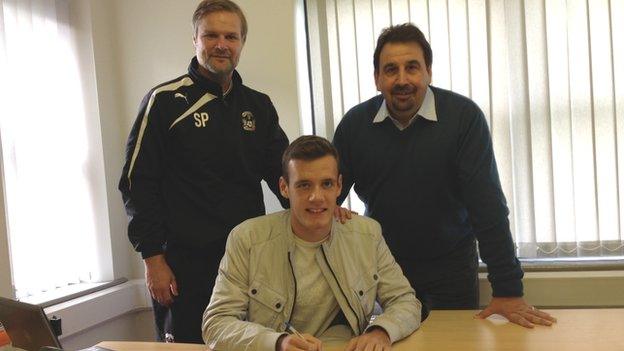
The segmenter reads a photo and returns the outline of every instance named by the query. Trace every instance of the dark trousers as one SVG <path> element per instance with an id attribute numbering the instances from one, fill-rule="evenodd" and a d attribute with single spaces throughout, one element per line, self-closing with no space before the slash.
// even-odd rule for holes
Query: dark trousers
<path id="1" fill-rule="evenodd" d="M 431 309 L 479 309 L 478 260 L 478 256 L 474 239 L 470 242 L 455 249 L 447 256 L 431 260 L 420 260 L 413 258 L 397 258 L 397 262 L 401 267 L 406 277 L 416 292 L 417 298 L 422 302 L 422 320 L 426 319 Z"/>
<path id="2" fill-rule="evenodd" d="M 158 341 L 186 343 L 204 343 L 201 333 L 201 326 L 203 314 L 209 302 L 218 272 L 218 267 L 225 250 L 225 238 L 203 249 L 194 248 L 168 247 L 165 253 L 166 260 L 175 275 L 179 294 L 170 306 L 164 306 L 153 300 L 154 314 Z"/>

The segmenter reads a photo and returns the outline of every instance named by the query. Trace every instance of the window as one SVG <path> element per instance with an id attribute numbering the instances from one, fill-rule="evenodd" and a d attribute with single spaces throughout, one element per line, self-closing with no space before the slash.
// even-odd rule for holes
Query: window
<path id="1" fill-rule="evenodd" d="M 377 36 L 385 26 L 411 21 L 429 38 L 433 52 L 433 85 L 454 91 L 472 98 L 485 113 L 491 129 L 501 181 L 511 213 L 510 220 L 520 258 L 624 257 L 624 61 L 624 1 L 466 0 L 307 0 L 307 14 L 315 130 L 305 130 L 331 138 L 335 127 L 349 108 L 375 95 L 372 58 Z M 351 196 L 352 206 L 361 209 L 355 196 Z"/>
<path id="2" fill-rule="evenodd" d="M 17 298 L 21 298 L 74 283 L 108 280 L 112 279 L 112 268 L 105 252 L 108 221 L 105 196 L 101 139 L 99 132 L 99 120 L 89 113 L 86 104 L 89 71 L 80 61 L 78 35 L 72 23 L 69 1 L 37 0 L 30 1 L 0 0 L 0 130 L 3 171 L 2 178 L 4 187 L 12 278 Z"/>

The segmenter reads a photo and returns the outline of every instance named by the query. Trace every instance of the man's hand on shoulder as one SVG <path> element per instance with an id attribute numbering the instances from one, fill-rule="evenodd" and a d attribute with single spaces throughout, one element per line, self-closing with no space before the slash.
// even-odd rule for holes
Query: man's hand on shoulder
<path id="1" fill-rule="evenodd" d="M 334 218 L 336 218 L 336 220 L 341 222 L 342 224 L 346 223 L 346 221 L 351 219 L 353 214 L 357 215 L 359 213 L 350 210 L 346 208 L 338 206 L 336 206 L 334 210 Z"/>
<path id="2" fill-rule="evenodd" d="M 547 313 L 539 310 L 532 306 L 526 303 L 522 297 L 493 297 L 490 303 L 485 309 L 475 316 L 477 318 L 486 318 L 493 314 L 498 314 L 503 316 L 513 323 L 520 325 L 527 328 L 533 328 L 535 324 L 549 326 L 556 322 L 556 319 Z"/>
<path id="3" fill-rule="evenodd" d="M 173 273 L 166 262 L 163 254 L 161 254 L 144 259 L 146 284 L 151 295 L 156 301 L 162 305 L 167 306 L 173 302 L 173 296 L 177 296 L 178 294 L 177 284 Z"/>
<path id="4" fill-rule="evenodd" d="M 318 339 L 308 334 L 302 334 L 305 340 L 303 340 L 299 337 L 295 335 L 283 335 L 278 338 L 276 345 L 276 351 L 322 351 L 322 342 Z"/>
<path id="5" fill-rule="evenodd" d="M 391 341 L 389 336 L 383 328 L 379 327 L 373 327 L 368 331 L 361 335 L 351 339 L 345 350 L 346 351 L 363 351 L 367 350 L 384 351 L 391 351 Z"/>

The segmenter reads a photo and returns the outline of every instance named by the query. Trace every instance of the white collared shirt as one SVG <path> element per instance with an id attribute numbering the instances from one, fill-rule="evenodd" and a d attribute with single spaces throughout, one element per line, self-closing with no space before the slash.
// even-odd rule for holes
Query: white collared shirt
<path id="1" fill-rule="evenodd" d="M 404 126 L 397 120 L 391 116 L 387 107 L 385 99 L 382 103 L 372 123 L 378 123 L 383 122 L 386 118 L 390 118 L 397 128 L 402 131 L 411 125 L 415 119 L 419 116 L 431 121 L 437 121 L 437 116 L 435 106 L 435 97 L 432 91 L 428 85 L 423 102 L 420 108 L 414 116 L 410 119 L 408 123 Z"/>

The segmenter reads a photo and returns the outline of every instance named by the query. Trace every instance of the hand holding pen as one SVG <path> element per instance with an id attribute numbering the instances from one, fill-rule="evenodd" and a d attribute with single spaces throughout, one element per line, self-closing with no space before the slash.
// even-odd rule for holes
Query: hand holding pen
<path id="1" fill-rule="evenodd" d="M 285 323 L 286 329 L 291 335 L 283 336 L 279 338 L 276 346 L 278 351 L 322 351 L 322 344 L 320 340 L 308 334 L 302 334 L 297 331 L 291 324 L 287 322 Z"/>

